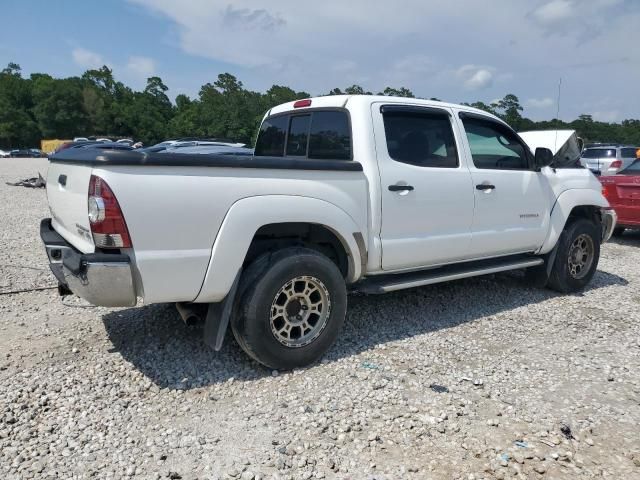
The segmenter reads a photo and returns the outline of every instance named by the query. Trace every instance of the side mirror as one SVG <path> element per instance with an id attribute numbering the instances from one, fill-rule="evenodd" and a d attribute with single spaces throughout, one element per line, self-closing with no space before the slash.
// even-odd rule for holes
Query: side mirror
<path id="1" fill-rule="evenodd" d="M 554 157 L 552 151 L 546 148 L 538 147 L 535 152 L 535 165 L 538 170 L 550 165 L 553 163 Z"/>

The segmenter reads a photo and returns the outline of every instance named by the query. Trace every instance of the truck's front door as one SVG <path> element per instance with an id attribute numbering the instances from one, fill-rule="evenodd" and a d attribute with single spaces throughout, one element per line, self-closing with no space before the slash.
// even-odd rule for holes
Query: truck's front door
<path id="1" fill-rule="evenodd" d="M 548 182 L 543 173 L 533 170 L 533 158 L 527 147 L 509 127 L 489 117 L 473 114 L 461 113 L 458 118 L 466 134 L 465 149 L 473 182 L 475 198 L 475 211 L 472 230 L 471 255 L 476 258 L 536 251 L 543 243 L 549 227 L 550 213 L 554 197 Z"/>
<path id="2" fill-rule="evenodd" d="M 378 103 L 372 105 L 377 159 L 380 173 L 382 214 L 380 237 L 382 246 L 382 270 L 397 270 L 412 269 L 465 259 L 470 246 L 474 204 L 474 197 L 470 173 L 459 154 L 457 132 L 452 123 L 452 111 L 444 108 L 398 105 L 388 105 Z"/>

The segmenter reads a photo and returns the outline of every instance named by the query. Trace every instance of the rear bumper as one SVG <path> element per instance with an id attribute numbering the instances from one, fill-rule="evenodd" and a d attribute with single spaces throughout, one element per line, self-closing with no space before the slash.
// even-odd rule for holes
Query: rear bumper
<path id="1" fill-rule="evenodd" d="M 45 219 L 41 221 L 40 234 L 48 256 L 51 270 L 61 284 L 93 305 L 110 307 L 125 306 L 135 306 L 137 298 L 134 285 L 130 258 L 123 254 L 105 254 L 101 253 L 83 254 L 74 249 L 69 243 L 52 228 L 50 219 Z"/>
<path id="2" fill-rule="evenodd" d="M 613 231 L 616 226 L 617 222 L 617 215 L 615 211 L 611 208 L 601 208 L 602 228 L 602 241 L 603 243 L 607 241 L 611 238 Z"/>

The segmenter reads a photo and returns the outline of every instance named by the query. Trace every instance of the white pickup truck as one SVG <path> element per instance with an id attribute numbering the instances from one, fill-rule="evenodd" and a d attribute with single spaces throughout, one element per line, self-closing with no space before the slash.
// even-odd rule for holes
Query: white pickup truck
<path id="1" fill-rule="evenodd" d="M 46 188 L 52 217 L 42 221 L 41 234 L 53 271 L 60 282 L 61 293 L 72 292 L 99 306 L 133 306 L 139 303 L 175 302 L 184 320 L 203 319 L 205 342 L 219 350 L 229 323 L 240 346 L 256 360 L 272 368 L 294 368 L 316 361 L 337 338 L 345 317 L 348 291 L 379 293 L 515 269 L 526 269 L 531 283 L 569 293 L 584 288 L 597 268 L 601 242 L 608 240 L 617 218 L 601 193 L 601 185 L 588 169 L 551 169 L 552 153 L 542 148 L 533 153 L 506 123 L 484 112 L 467 107 L 426 100 L 372 96 L 328 96 L 297 101 L 272 108 L 263 119 L 253 157 L 225 155 L 191 155 L 93 149 L 68 149 L 50 158 Z"/>

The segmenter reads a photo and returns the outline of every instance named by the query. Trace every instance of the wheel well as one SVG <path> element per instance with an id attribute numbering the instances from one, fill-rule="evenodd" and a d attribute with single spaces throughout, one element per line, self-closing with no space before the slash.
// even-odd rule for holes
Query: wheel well
<path id="1" fill-rule="evenodd" d="M 602 224 L 601 223 L 601 215 L 600 208 L 596 206 L 585 205 L 581 205 L 573 208 L 570 213 L 567 223 L 568 223 L 574 219 L 581 218 L 593 221 L 598 225 Z"/>
<path id="2" fill-rule="evenodd" d="M 349 270 L 349 256 L 342 242 L 334 232 L 323 225 L 306 223 L 290 223 L 281 223 L 264 225 L 254 235 L 242 268 L 249 264 L 261 254 L 292 246 L 300 246 L 315 250 L 325 255 L 337 265 L 343 276 L 347 277 Z"/>

